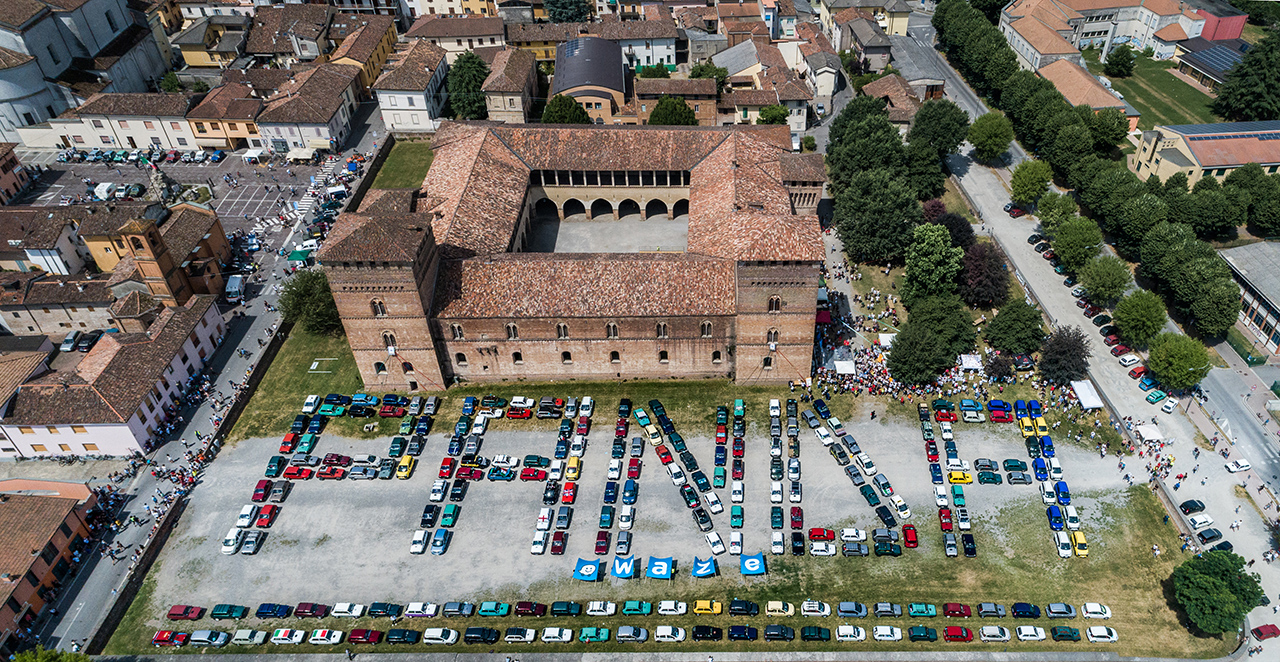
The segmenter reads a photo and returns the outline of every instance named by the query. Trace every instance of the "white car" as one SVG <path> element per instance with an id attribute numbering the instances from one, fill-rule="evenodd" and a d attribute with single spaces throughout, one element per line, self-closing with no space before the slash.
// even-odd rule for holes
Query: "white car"
<path id="1" fill-rule="evenodd" d="M 878 470 L 869 456 L 864 452 L 856 455 L 855 460 L 864 473 L 869 476 L 876 474 Z"/>
<path id="2" fill-rule="evenodd" d="M 1198 513 L 1200 514 L 1191 515 L 1188 520 L 1193 530 L 1197 530 L 1212 525 L 1214 521 L 1212 517 L 1203 513 Z"/>
<path id="3" fill-rule="evenodd" d="M 1054 544 L 1060 558 L 1070 558 L 1073 554 L 1072 547 L 1068 535 L 1063 531 L 1056 531 L 1052 533 Z"/>
<path id="4" fill-rule="evenodd" d="M 513 396 L 510 401 L 510 407 L 532 409 L 537 405 L 537 401 L 531 398 L 524 396 Z"/>
<path id="5" fill-rule="evenodd" d="M 1251 469 L 1251 465 L 1248 460 L 1241 458 L 1225 465 L 1228 472 L 1235 473 L 1245 471 Z"/>
<path id="6" fill-rule="evenodd" d="M 744 499 L 744 486 L 742 481 L 733 481 L 731 485 L 731 502 L 736 503 L 743 503 Z"/>
<path id="7" fill-rule="evenodd" d="M 444 500 L 447 490 L 448 481 L 442 480 L 436 480 L 433 484 L 429 497 L 429 502 L 441 502 Z"/>
<path id="8" fill-rule="evenodd" d="M 548 507 L 542 507 L 539 512 L 536 529 L 539 531 L 545 531 L 550 529 L 552 521 L 553 513 L 552 508 Z"/>
<path id="9" fill-rule="evenodd" d="M 1132 366 L 1136 364 L 1140 361 L 1139 357 L 1133 354 L 1127 354 L 1119 359 L 1119 364 L 1123 367 L 1128 367 Z"/>
<path id="10" fill-rule="evenodd" d="M 272 644 L 301 644 L 307 633 L 303 630 L 289 629 L 275 629 L 270 640 Z"/>
<path id="11" fill-rule="evenodd" d="M 530 551 L 531 555 L 541 555 L 545 553 L 547 545 L 548 535 L 549 532 L 545 530 L 540 530 L 536 532 L 531 544 Z"/>
<path id="12" fill-rule="evenodd" d="M 563 476 L 564 464 L 564 460 L 557 459 L 552 461 L 547 470 L 548 472 L 548 480 L 561 480 Z"/>
<path id="13" fill-rule="evenodd" d="M 842 528 L 840 532 L 840 539 L 844 542 L 864 542 L 867 538 L 865 530 L 857 528 Z"/>
<path id="14" fill-rule="evenodd" d="M 939 422 L 941 433 L 941 437 L 943 441 L 953 441 L 954 437 L 953 430 L 950 422 L 946 421 Z"/>
<path id="15" fill-rule="evenodd" d="M 573 631 L 567 628 L 547 627 L 542 630 L 541 639 L 542 643 L 567 643 L 572 641 L 573 637 Z"/>
<path id="16" fill-rule="evenodd" d="M 894 626 L 889 626 L 879 625 L 873 627 L 873 639 L 877 641 L 887 641 L 892 642 L 901 641 L 902 637 L 901 629 Z"/>
<path id="17" fill-rule="evenodd" d="M 1053 485 L 1048 482 L 1041 482 L 1039 488 L 1043 503 L 1047 505 L 1052 505 L 1056 503 L 1056 494 Z"/>
<path id="18" fill-rule="evenodd" d="M 616 603 L 608 601 L 590 601 L 587 606 L 586 613 L 590 616 L 613 616 L 616 612 Z"/>
<path id="19" fill-rule="evenodd" d="M 1100 603 L 1088 602 L 1082 605 L 1081 615 L 1085 618 L 1094 619 L 1110 619 L 1112 614 L 1109 607 Z"/>
<path id="20" fill-rule="evenodd" d="M 491 464 L 495 466 L 508 469 L 514 469 L 519 467 L 520 463 L 520 459 L 504 454 L 494 455 Z"/>
<path id="21" fill-rule="evenodd" d="M 900 519 L 909 519 L 911 516 L 911 512 L 901 495 L 895 494 L 889 497 L 889 500 L 896 510 Z"/>
<path id="22" fill-rule="evenodd" d="M 236 630 L 230 641 L 231 645 L 260 645 L 266 642 L 267 633 L 250 629 Z"/>
<path id="23" fill-rule="evenodd" d="M 535 630 L 528 628 L 516 628 L 507 628 L 504 638 L 504 642 L 509 643 L 532 643 L 536 636 Z"/>
<path id="24" fill-rule="evenodd" d="M 833 543 L 827 542 L 813 542 L 810 547 L 810 553 L 812 556 L 827 557 L 835 556 L 839 550 Z"/>
<path id="25" fill-rule="evenodd" d="M 237 519 L 236 524 L 236 528 L 249 528 L 253 526 L 258 510 L 258 506 L 250 504 L 243 507 Z"/>
<path id="26" fill-rule="evenodd" d="M 1087 640 L 1093 643 L 1113 643 L 1118 641 L 1118 636 L 1115 630 L 1109 627 L 1103 626 L 1091 626 L 1086 631 Z"/>
<path id="27" fill-rule="evenodd" d="M 430 532 L 423 530 L 417 530 L 413 535 L 410 550 L 411 554 L 424 554 L 429 543 L 429 538 Z"/>
<path id="28" fill-rule="evenodd" d="M 776 399 L 771 399 L 769 402 L 769 417 L 781 417 L 781 405 L 780 400 Z"/>
<path id="29" fill-rule="evenodd" d="M 781 555 L 785 553 L 786 545 L 783 533 L 779 531 L 774 531 L 771 535 L 771 553 L 775 555 Z"/>
<path id="30" fill-rule="evenodd" d="M 979 633 L 980 639 L 985 642 L 1006 642 L 1010 641 L 1010 632 L 1005 628 L 1000 626 L 988 625 L 980 628 Z"/>
<path id="31" fill-rule="evenodd" d="M 738 531 L 734 531 L 730 533 L 730 541 L 728 550 L 731 555 L 740 555 L 742 552 L 742 534 Z"/>
<path id="32" fill-rule="evenodd" d="M 671 643 L 684 641 L 685 637 L 685 629 L 678 627 L 663 625 L 655 628 L 654 633 L 654 641 Z"/>
<path id="33" fill-rule="evenodd" d="M 710 513 L 715 514 L 723 512 L 724 508 L 717 494 L 713 491 L 706 493 L 704 496 Z"/>
<path id="34" fill-rule="evenodd" d="M 410 618 L 424 617 L 431 618 L 439 615 L 439 605 L 435 603 L 425 602 L 411 602 L 406 607 L 404 615 Z"/>
<path id="35" fill-rule="evenodd" d="M 364 604 L 346 603 L 336 603 L 329 614 L 335 617 L 359 617 L 363 615 L 366 608 Z"/>
<path id="36" fill-rule="evenodd" d="M 771 482 L 770 495 L 770 503 L 782 503 L 784 494 L 782 484 L 779 480 Z"/>
<path id="37" fill-rule="evenodd" d="M 611 459 L 608 469 L 608 480 L 616 480 L 621 477 L 623 464 L 621 459 Z"/>
<path id="38" fill-rule="evenodd" d="M 788 480 L 795 481 L 800 480 L 801 476 L 801 464 L 799 458 L 791 458 L 788 462 L 788 467 L 787 474 Z"/>
<path id="39" fill-rule="evenodd" d="M 1162 412 L 1167 414 L 1172 413 L 1177 406 L 1177 400 L 1173 398 L 1168 398 L 1161 408 Z"/>
<path id="40" fill-rule="evenodd" d="M 687 484 L 687 479 L 683 471 L 679 467 L 674 464 L 668 464 L 666 467 L 669 474 L 674 485 L 678 487 Z"/>
<path id="41" fill-rule="evenodd" d="M 623 505 L 619 513 L 619 528 L 622 530 L 630 530 L 634 524 L 634 506 L 630 505 Z"/>
<path id="42" fill-rule="evenodd" d="M 791 481 L 791 487 L 788 493 L 788 498 L 791 503 L 801 503 L 802 499 L 802 484 L 798 481 Z"/>
<path id="43" fill-rule="evenodd" d="M 866 637 L 866 632 L 862 627 L 849 625 L 841 625 L 836 628 L 836 641 L 849 642 L 853 642 L 864 641 Z"/>
<path id="44" fill-rule="evenodd" d="M 451 645 L 456 643 L 459 638 L 459 633 L 455 630 L 448 628 L 429 628 L 423 631 L 422 642 L 429 645 Z"/>
<path id="45" fill-rule="evenodd" d="M 1046 636 L 1043 628 L 1034 626 L 1018 626 L 1016 629 L 1016 635 L 1020 641 L 1040 641 L 1045 640 Z"/>
<path id="46" fill-rule="evenodd" d="M 594 409 L 594 401 L 592 397 L 588 396 L 584 396 L 581 400 L 578 410 L 578 415 L 581 417 L 585 417 L 589 419 L 592 417 Z"/>
<path id="47" fill-rule="evenodd" d="M 569 455 L 575 457 L 581 457 L 585 454 L 585 450 L 587 445 L 587 438 L 585 435 L 575 434 L 570 446 Z"/>
<path id="48" fill-rule="evenodd" d="M 473 435 L 482 435 L 487 431 L 488 416 L 477 416 L 472 425 L 470 432 Z"/>
<path id="49" fill-rule="evenodd" d="M 831 433 L 824 427 L 819 427 L 813 430 L 815 434 L 824 447 L 829 446 L 835 441 Z"/>
<path id="50" fill-rule="evenodd" d="M 321 399 L 319 395 L 308 395 L 305 401 L 301 413 L 309 415 L 314 413 L 321 403 Z"/>
<path id="51" fill-rule="evenodd" d="M 971 471 L 971 467 L 969 461 L 953 458 L 947 458 L 945 465 L 945 469 L 948 471 Z"/>
<path id="52" fill-rule="evenodd" d="M 725 553 L 726 550 L 721 537 L 717 532 L 710 532 L 704 535 L 713 555 L 719 555 Z"/>
<path id="53" fill-rule="evenodd" d="M 687 612 L 687 605 L 684 601 L 667 600 L 659 601 L 657 612 L 660 615 L 685 615 Z"/>
<path id="54" fill-rule="evenodd" d="M 341 631 L 326 629 L 314 629 L 308 639 L 308 643 L 318 645 L 331 645 L 341 643 L 345 634 Z"/>
<path id="55" fill-rule="evenodd" d="M 963 531 L 970 530 L 972 525 L 970 517 L 968 512 L 967 507 L 960 507 L 955 509 L 955 516 L 957 528 Z"/>
<path id="56" fill-rule="evenodd" d="M 770 455 L 773 457 L 780 457 L 782 453 L 782 446 L 780 438 L 775 437 L 771 439 L 770 446 Z"/>
<path id="57" fill-rule="evenodd" d="M 831 615 L 831 609 L 828 603 L 815 600 L 805 600 L 801 606 L 801 613 L 803 616 L 818 617 L 826 617 Z"/>

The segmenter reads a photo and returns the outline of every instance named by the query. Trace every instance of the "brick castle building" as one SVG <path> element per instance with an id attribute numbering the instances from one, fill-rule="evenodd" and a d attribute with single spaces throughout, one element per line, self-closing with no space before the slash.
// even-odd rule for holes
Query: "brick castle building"
<path id="1" fill-rule="evenodd" d="M 445 122 L 434 137 L 434 162 L 420 190 L 370 190 L 358 212 L 341 215 L 319 255 L 367 389 L 440 389 L 459 381 L 701 377 L 730 377 L 741 383 L 774 383 L 806 378 L 810 370 L 823 243 L 814 210 L 826 176 L 821 154 L 793 155 L 788 127 L 550 127 Z M 531 252 L 534 218 L 559 219 L 580 214 L 612 224 L 619 215 L 678 220 L 687 216 L 687 245 L 682 251 L 618 252 Z"/>

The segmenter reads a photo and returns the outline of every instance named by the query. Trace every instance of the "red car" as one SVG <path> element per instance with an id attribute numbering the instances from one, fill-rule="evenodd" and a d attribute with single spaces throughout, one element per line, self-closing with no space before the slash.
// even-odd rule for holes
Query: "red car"
<path id="1" fill-rule="evenodd" d="M 1280 637 L 1280 628 L 1273 624 L 1265 624 L 1251 630 L 1251 632 L 1257 641 L 1264 641 L 1271 638 Z"/>
<path id="2" fill-rule="evenodd" d="M 629 479 L 639 479 L 642 466 L 642 460 L 639 458 L 630 458 L 626 477 Z"/>
<path id="3" fill-rule="evenodd" d="M 744 464 L 742 459 L 735 458 L 733 461 L 732 470 L 733 480 L 742 480 L 744 473 Z"/>
<path id="4" fill-rule="evenodd" d="M 255 525 L 259 528 L 269 528 L 273 523 L 280 511 L 280 506 L 273 504 L 268 504 L 261 507 L 255 522 Z"/>
<path id="5" fill-rule="evenodd" d="M 1129 371 L 1129 376 L 1134 379 L 1139 379 L 1147 373 L 1147 368 L 1144 366 L 1138 366 Z"/>
<path id="6" fill-rule="evenodd" d="M 918 547 L 918 536 L 914 525 L 903 525 L 903 543 L 906 548 L 914 548 Z"/>
<path id="7" fill-rule="evenodd" d="M 379 416 L 382 417 L 393 418 L 402 418 L 406 413 L 404 408 L 390 405 L 383 405 L 379 411 Z"/>
<path id="8" fill-rule="evenodd" d="M 969 618 L 972 612 L 970 606 L 964 604 L 954 603 L 944 603 L 944 615 L 947 617 L 958 617 Z"/>
<path id="9" fill-rule="evenodd" d="M 451 478 L 455 470 L 456 462 L 453 457 L 443 457 L 438 474 L 438 478 L 447 479 Z"/>
<path id="10" fill-rule="evenodd" d="M 1116 345 L 1111 351 L 1112 355 L 1117 357 L 1122 356 L 1131 352 L 1131 349 L 1125 345 Z"/>
<path id="11" fill-rule="evenodd" d="M 618 418 L 615 427 L 615 437 L 624 437 L 628 434 L 629 428 L 629 418 Z"/>
<path id="12" fill-rule="evenodd" d="M 520 479 L 523 481 L 541 481 L 546 480 L 547 472 L 537 468 L 531 467 L 527 467 L 521 470 Z"/>
<path id="13" fill-rule="evenodd" d="M 604 555 L 609 553 L 611 545 L 611 531 L 599 531 L 597 535 L 597 540 L 595 546 L 595 555 Z"/>
<path id="14" fill-rule="evenodd" d="M 532 409 L 522 408 L 509 408 L 506 413 L 507 418 L 520 420 L 532 418 L 533 414 Z"/>
<path id="15" fill-rule="evenodd" d="M 1103 339 L 1106 346 L 1114 346 L 1120 343 L 1120 338 L 1116 335 L 1110 335 Z"/>
<path id="16" fill-rule="evenodd" d="M 655 451 L 663 465 L 671 464 L 673 460 L 671 453 L 664 445 L 657 445 Z"/>
<path id="17" fill-rule="evenodd" d="M 740 458 L 744 456 L 745 448 L 745 443 L 743 439 L 739 438 L 734 438 L 732 445 L 732 453 L 734 458 Z"/>
<path id="18" fill-rule="evenodd" d="M 563 490 L 561 496 L 561 503 L 572 505 L 576 500 L 576 482 L 570 481 L 564 484 Z"/>
<path id="19" fill-rule="evenodd" d="M 323 618 L 327 616 L 330 610 L 330 606 L 320 603 L 303 602 L 298 604 L 294 610 L 294 616 L 299 617 L 308 617 Z"/>
<path id="20" fill-rule="evenodd" d="M 1076 299 L 1075 303 L 1077 307 L 1083 309 L 1091 305 L 1087 298 L 1083 298 Z"/>
<path id="21" fill-rule="evenodd" d="M 166 618 L 169 620 L 199 620 L 203 614 L 203 608 L 195 606 L 185 605 L 173 605 L 169 611 Z"/>
<path id="22" fill-rule="evenodd" d="M 340 480 L 346 477 L 347 471 L 346 469 L 338 466 L 326 466 L 320 470 L 317 474 L 318 479 L 323 480 Z"/>
<path id="23" fill-rule="evenodd" d="M 1016 207 L 1010 207 L 1008 210 L 1008 214 L 1013 218 L 1017 218 L 1026 215 L 1026 211 L 1020 208 Z"/>
<path id="24" fill-rule="evenodd" d="M 939 458 L 939 454 L 937 446 L 935 442 L 929 441 L 931 442 L 926 442 L 926 452 L 929 462 L 937 462 Z"/>
<path id="25" fill-rule="evenodd" d="M 944 640 L 948 642 L 970 642 L 974 639 L 972 633 L 968 628 L 960 626 L 948 626 L 944 628 Z"/>
<path id="26" fill-rule="evenodd" d="M 1102 312 L 1102 308 L 1098 306 L 1094 305 L 1088 305 L 1083 309 L 1083 313 L 1085 317 L 1091 318 L 1097 316 Z"/>
<path id="27" fill-rule="evenodd" d="M 717 445 L 724 445 L 727 441 L 727 427 L 724 425 L 718 425 L 716 431 L 716 435 L 715 439 Z"/>
<path id="28" fill-rule="evenodd" d="M 516 602 L 514 613 L 516 617 L 525 616 L 532 616 L 539 617 L 545 615 L 547 609 L 546 604 L 526 601 Z"/>
<path id="29" fill-rule="evenodd" d="M 799 530 L 803 529 L 803 512 L 801 507 L 797 506 L 793 506 L 790 510 L 790 516 L 791 528 L 794 530 Z"/>
<path id="30" fill-rule="evenodd" d="M 949 422 L 956 422 L 958 419 L 957 415 L 952 411 L 940 410 L 935 412 L 935 421 L 940 422 L 946 421 Z"/>
<path id="31" fill-rule="evenodd" d="M 457 470 L 457 478 L 460 480 L 482 480 L 484 477 L 484 470 L 473 467 L 464 467 Z"/>
<path id="32" fill-rule="evenodd" d="M 330 453 L 325 455 L 321 463 L 326 466 L 340 466 L 345 467 L 351 465 L 351 457 L 334 453 Z"/>
<path id="33" fill-rule="evenodd" d="M 189 633 L 185 633 L 169 631 L 157 631 L 153 637 L 152 644 L 157 647 L 178 647 L 186 645 L 189 639 Z"/>
<path id="34" fill-rule="evenodd" d="M 1014 418 L 1011 412 L 1000 410 L 990 411 L 990 422 L 1013 422 Z"/>
<path id="35" fill-rule="evenodd" d="M 273 485 L 272 481 L 264 479 L 257 482 L 252 498 L 252 501 L 258 503 L 266 501 Z"/>
<path id="36" fill-rule="evenodd" d="M 567 536 L 567 533 L 563 531 L 554 531 L 552 538 L 550 553 L 553 555 L 563 555 L 565 548 Z"/>
<path id="37" fill-rule="evenodd" d="M 834 540 L 835 534 L 832 529 L 820 528 L 810 528 L 808 534 L 809 539 L 811 542 L 822 541 L 829 541 Z"/>
<path id="38" fill-rule="evenodd" d="M 590 423 L 590 419 L 582 415 L 578 420 L 576 430 L 576 434 L 585 435 L 589 433 Z"/>
<path id="39" fill-rule="evenodd" d="M 347 639 L 348 643 L 357 643 L 378 644 L 383 635 L 382 631 L 361 628 L 352 630 Z"/>
<path id="40" fill-rule="evenodd" d="M 311 478 L 314 473 L 312 469 L 306 467 L 290 466 L 283 473 L 283 477 L 287 479 L 295 479 L 306 480 Z"/>
<path id="41" fill-rule="evenodd" d="M 289 433 L 285 435 L 279 448 L 279 453 L 292 453 L 297 446 L 300 439 L 299 435 L 295 433 Z"/>
<path id="42" fill-rule="evenodd" d="M 941 530 L 945 532 L 953 530 L 953 524 L 952 513 L 949 508 L 940 508 L 938 512 L 938 518 L 939 516 Z"/>
<path id="43" fill-rule="evenodd" d="M 1048 250 L 1042 253 L 1042 257 L 1046 260 L 1052 260 L 1057 256 L 1053 250 Z"/>

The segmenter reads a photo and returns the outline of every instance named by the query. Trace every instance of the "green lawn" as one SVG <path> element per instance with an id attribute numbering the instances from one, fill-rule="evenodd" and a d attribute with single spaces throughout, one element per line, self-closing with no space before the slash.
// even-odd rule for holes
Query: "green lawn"
<path id="1" fill-rule="evenodd" d="M 1221 121 L 1210 111 L 1211 98 L 1172 74 L 1169 70 L 1176 66 L 1170 61 L 1158 61 L 1139 55 L 1136 60 L 1133 75 L 1128 78 L 1108 77 L 1114 89 L 1122 93 L 1125 99 L 1141 113 L 1138 129 L 1148 130 L 1157 125 L 1169 125 L 1211 123 Z M 1099 61 L 1100 53 L 1096 48 L 1082 52 L 1090 72 L 1096 75 L 1104 75 L 1102 66 Z"/>
<path id="2" fill-rule="evenodd" d="M 376 189 L 418 188 L 422 185 L 433 159 L 433 153 L 429 141 L 416 141 L 404 140 L 396 142 L 387 158 L 383 163 L 372 185 Z"/>

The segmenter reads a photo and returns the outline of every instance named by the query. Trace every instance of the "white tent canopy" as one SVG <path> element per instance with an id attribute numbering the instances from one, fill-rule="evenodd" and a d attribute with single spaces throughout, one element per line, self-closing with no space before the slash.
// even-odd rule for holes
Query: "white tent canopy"
<path id="1" fill-rule="evenodd" d="M 261 157 L 263 153 L 263 151 L 259 149 L 253 149 L 255 150 L 250 150 L 243 155 L 244 162 L 248 163 L 252 163 L 257 161 L 257 159 Z"/>
<path id="2" fill-rule="evenodd" d="M 959 356 L 960 360 L 960 366 L 963 370 L 970 371 L 982 371 L 983 369 L 981 358 L 979 355 L 973 354 L 963 354 Z"/>
<path id="3" fill-rule="evenodd" d="M 897 334 L 895 333 L 878 333 L 879 338 L 879 342 L 881 346 L 887 348 L 891 348 L 893 341 Z"/>
<path id="4" fill-rule="evenodd" d="M 834 361 L 835 368 L 838 374 L 856 374 L 856 363 L 853 361 Z"/>
<path id="5" fill-rule="evenodd" d="M 311 148 L 296 147 L 289 150 L 286 157 L 290 160 L 309 160 L 314 156 L 315 150 Z"/>
<path id="6" fill-rule="evenodd" d="M 1135 430 L 1141 437 L 1144 441 L 1155 441 L 1162 440 L 1163 437 L 1159 429 L 1156 425 L 1138 425 Z"/>
<path id="7" fill-rule="evenodd" d="M 1086 380 L 1072 381 L 1071 385 L 1076 394 L 1082 409 L 1086 410 L 1103 408 L 1104 403 L 1091 382 Z"/>

